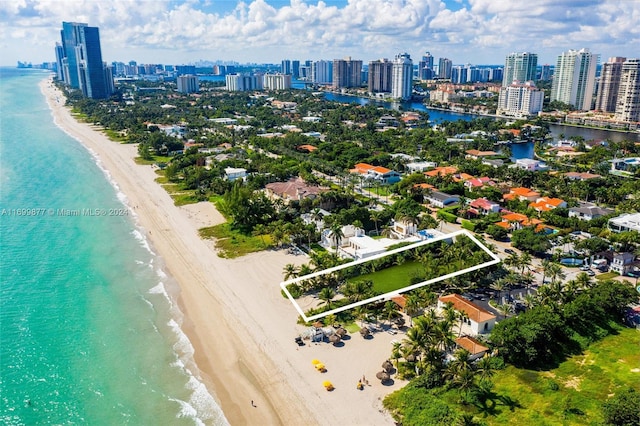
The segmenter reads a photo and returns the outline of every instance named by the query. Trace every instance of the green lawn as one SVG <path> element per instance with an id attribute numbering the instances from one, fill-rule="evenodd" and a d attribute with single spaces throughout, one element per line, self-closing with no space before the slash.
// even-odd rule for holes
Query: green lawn
<path id="1" fill-rule="evenodd" d="M 198 231 L 201 237 L 207 239 L 216 238 L 216 248 L 220 257 L 227 258 L 235 258 L 250 253 L 265 250 L 271 246 L 271 239 L 269 235 L 255 236 L 249 236 L 232 229 L 228 223 L 213 226 L 213 227 L 202 228 Z"/>
<path id="2" fill-rule="evenodd" d="M 608 280 L 618 276 L 619 275 L 615 272 L 605 272 L 607 273 L 598 274 L 596 275 L 596 279 L 601 280 Z"/>
<path id="3" fill-rule="evenodd" d="M 520 407 L 512 411 L 498 405 L 495 416 L 480 417 L 490 425 L 597 425 L 602 423 L 601 407 L 606 398 L 631 385 L 640 391 L 640 332 L 634 329 L 624 328 L 619 330 L 619 334 L 609 336 L 593 345 L 582 355 L 573 356 L 555 369 L 543 372 L 508 367 L 494 375 L 494 392 L 499 395 L 504 395 L 516 400 Z"/>
<path id="4" fill-rule="evenodd" d="M 351 278 L 348 281 L 360 281 L 369 280 L 373 281 L 373 289 L 377 292 L 386 293 L 406 287 L 411 284 L 410 280 L 412 276 L 419 275 L 424 275 L 424 268 L 418 261 L 408 261 L 401 265 L 397 265 L 378 271 Z"/>

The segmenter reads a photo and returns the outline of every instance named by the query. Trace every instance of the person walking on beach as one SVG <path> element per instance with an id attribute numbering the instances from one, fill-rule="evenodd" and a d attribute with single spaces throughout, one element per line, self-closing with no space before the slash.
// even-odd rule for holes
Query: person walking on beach
<path id="1" fill-rule="evenodd" d="M 256 405 L 255 405 L 253 400 L 251 400 L 251 404 L 253 408 L 254 407 L 255 409 Z"/>

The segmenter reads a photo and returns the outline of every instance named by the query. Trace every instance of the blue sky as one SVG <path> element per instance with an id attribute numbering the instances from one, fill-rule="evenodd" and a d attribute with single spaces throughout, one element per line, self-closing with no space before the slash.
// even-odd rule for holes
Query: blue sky
<path id="1" fill-rule="evenodd" d="M 175 64 L 206 60 L 277 63 L 284 58 L 304 60 L 332 59 L 349 56 L 366 61 L 408 52 L 416 62 L 426 50 L 436 57 L 448 57 L 456 64 L 500 64 L 507 53 L 518 51 L 538 52 L 540 63 L 554 63 L 557 55 L 566 50 L 588 48 L 606 61 L 609 56 L 640 57 L 640 0 L 297 0 L 0 0 L 0 65 L 13 65 L 19 60 L 38 62 L 54 60 L 53 50 L 62 21 L 86 22 L 100 28 L 104 60 Z"/>

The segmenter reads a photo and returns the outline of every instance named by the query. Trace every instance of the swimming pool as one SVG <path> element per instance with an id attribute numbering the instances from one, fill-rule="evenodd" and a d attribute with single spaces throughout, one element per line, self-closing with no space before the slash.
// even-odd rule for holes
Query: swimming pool
<path id="1" fill-rule="evenodd" d="M 566 266 L 579 266 L 583 264 L 583 260 L 582 259 L 572 258 L 564 258 L 560 260 L 560 263 Z"/>

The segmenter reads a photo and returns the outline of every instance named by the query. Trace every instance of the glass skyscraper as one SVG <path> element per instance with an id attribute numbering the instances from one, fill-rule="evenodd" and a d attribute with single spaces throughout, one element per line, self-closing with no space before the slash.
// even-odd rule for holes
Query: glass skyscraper
<path id="1" fill-rule="evenodd" d="M 63 81 L 71 87 L 82 90 L 84 96 L 95 99 L 105 99 L 111 94 L 110 88 L 114 86 L 107 81 L 111 74 L 106 72 L 106 68 L 102 60 L 99 31 L 97 27 L 90 27 L 85 23 L 63 22 L 63 27 L 61 31 L 62 49 L 56 48 L 58 66 L 62 71 L 61 76 Z"/>

